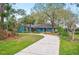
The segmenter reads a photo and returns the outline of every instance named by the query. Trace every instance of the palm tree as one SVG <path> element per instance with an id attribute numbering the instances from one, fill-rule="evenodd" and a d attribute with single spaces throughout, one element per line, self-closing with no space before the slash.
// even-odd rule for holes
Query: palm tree
<path id="1" fill-rule="evenodd" d="M 4 4 L 2 3 L 0 3 L 0 14 L 1 18 L 0 23 L 1 21 L 1 29 L 4 29 L 4 15 L 5 17 L 4 8 Z"/>
<path id="2" fill-rule="evenodd" d="M 15 9 L 12 8 L 12 4 L 6 3 L 4 7 L 5 7 L 6 13 L 5 11 L 6 15 L 6 21 L 7 23 L 9 19 L 10 21 L 10 17 L 15 13 Z M 8 30 L 8 23 L 6 24 L 7 26 L 6 25 L 7 28 L 6 29 Z"/>

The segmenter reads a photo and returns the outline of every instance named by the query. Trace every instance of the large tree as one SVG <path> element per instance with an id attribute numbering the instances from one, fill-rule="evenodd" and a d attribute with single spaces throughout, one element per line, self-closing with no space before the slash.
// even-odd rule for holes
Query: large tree
<path id="1" fill-rule="evenodd" d="M 55 21 L 57 17 L 56 12 L 58 10 L 64 8 L 64 5 L 66 4 L 60 3 L 38 3 L 40 4 L 35 4 L 34 9 L 36 11 L 40 12 L 40 11 L 44 13 L 48 18 L 51 22 L 52 26 L 55 32 Z"/>

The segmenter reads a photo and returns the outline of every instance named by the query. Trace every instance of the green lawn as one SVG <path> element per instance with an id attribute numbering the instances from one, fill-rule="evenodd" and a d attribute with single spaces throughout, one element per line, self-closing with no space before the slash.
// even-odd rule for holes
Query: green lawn
<path id="1" fill-rule="evenodd" d="M 28 46 L 32 44 L 42 38 L 43 38 L 43 36 L 37 35 L 33 35 L 22 33 L 24 34 L 19 34 L 20 36 L 20 38 L 15 40 L 15 39 L 1 40 L 0 43 L 0 55 L 12 55 L 18 52 Z"/>
<path id="2" fill-rule="evenodd" d="M 60 43 L 60 52 L 59 50 L 61 56 L 62 55 L 79 55 L 79 41 L 77 42 L 72 42 L 65 39 L 64 40 L 62 36 Z M 79 39 L 79 34 L 75 35 L 76 37 L 77 38 Z"/>

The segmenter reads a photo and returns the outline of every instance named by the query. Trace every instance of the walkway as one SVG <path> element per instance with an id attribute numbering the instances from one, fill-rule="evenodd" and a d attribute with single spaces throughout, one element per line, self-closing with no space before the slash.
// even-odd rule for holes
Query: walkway
<path id="1" fill-rule="evenodd" d="M 14 55 L 58 55 L 59 53 L 59 38 L 60 37 L 51 35 L 43 34 L 39 34 L 45 36 L 43 37 L 45 38 L 41 39 L 40 40 L 33 44 L 28 47 L 27 47 Z"/>

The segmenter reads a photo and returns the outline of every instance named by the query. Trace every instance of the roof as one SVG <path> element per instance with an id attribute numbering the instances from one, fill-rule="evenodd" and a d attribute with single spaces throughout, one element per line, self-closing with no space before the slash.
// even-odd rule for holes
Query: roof
<path id="1" fill-rule="evenodd" d="M 31 28 L 52 28 L 52 25 L 48 24 L 34 24 L 36 25 L 31 25 Z M 30 27 L 30 24 L 27 24 L 26 27 Z"/>

